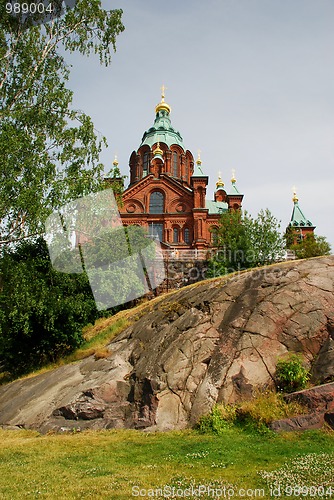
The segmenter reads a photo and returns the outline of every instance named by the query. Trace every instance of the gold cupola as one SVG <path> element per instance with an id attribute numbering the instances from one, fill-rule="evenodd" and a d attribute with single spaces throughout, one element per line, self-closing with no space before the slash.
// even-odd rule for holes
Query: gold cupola
<path id="1" fill-rule="evenodd" d="M 113 163 L 114 166 L 117 167 L 119 163 L 117 157 L 117 155 L 115 155 Z"/>
<path id="2" fill-rule="evenodd" d="M 163 110 L 167 111 L 169 113 L 171 112 L 171 108 L 170 107 L 165 101 L 165 93 L 166 87 L 163 85 L 161 88 L 161 102 L 155 107 L 156 115 L 159 111 Z"/>
<path id="3" fill-rule="evenodd" d="M 224 188 L 224 182 L 222 180 L 221 176 L 221 172 L 219 172 L 218 175 L 218 179 L 216 183 L 216 189 L 218 190 L 220 188 Z"/>
<path id="4" fill-rule="evenodd" d="M 160 147 L 160 142 L 158 142 L 156 147 L 153 151 L 153 155 L 155 156 L 160 155 L 158 156 L 163 156 L 163 151 Z"/>

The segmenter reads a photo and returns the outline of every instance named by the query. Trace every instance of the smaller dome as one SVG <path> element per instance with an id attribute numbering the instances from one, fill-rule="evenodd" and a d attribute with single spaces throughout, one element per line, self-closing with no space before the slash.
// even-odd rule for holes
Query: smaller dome
<path id="1" fill-rule="evenodd" d="M 216 183 L 216 190 L 221 189 L 219 188 L 224 188 L 224 182 L 223 182 L 221 177 L 221 173 L 219 171 L 218 179 Z"/>
<path id="2" fill-rule="evenodd" d="M 114 166 L 117 167 L 119 163 L 117 157 L 117 155 L 115 155 L 113 163 Z"/>
<path id="3" fill-rule="evenodd" d="M 168 112 L 169 113 L 171 112 L 171 108 L 170 107 L 165 101 L 165 93 L 166 87 L 163 85 L 161 89 L 161 102 L 155 107 L 156 115 L 159 111 L 163 110 Z"/>
<path id="4" fill-rule="evenodd" d="M 163 151 L 160 147 L 160 141 L 159 143 L 158 141 L 157 146 L 153 151 L 153 155 L 155 156 L 159 156 L 158 155 L 162 157 L 163 155 Z"/>
<path id="5" fill-rule="evenodd" d="M 296 193 L 296 189 L 294 186 L 293 191 L 293 196 L 292 200 L 295 204 L 296 203 L 298 202 L 298 198 Z"/>

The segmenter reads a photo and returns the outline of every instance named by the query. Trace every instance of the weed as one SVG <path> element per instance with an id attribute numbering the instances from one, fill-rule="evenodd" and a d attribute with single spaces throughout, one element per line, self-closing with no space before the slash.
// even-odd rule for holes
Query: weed
<path id="1" fill-rule="evenodd" d="M 197 428 L 203 433 L 212 433 L 220 435 L 226 430 L 235 425 L 241 427 L 256 430 L 262 434 L 271 433 L 268 427 L 272 421 L 298 415 L 305 413 L 305 409 L 300 403 L 294 402 L 288 403 L 284 401 L 282 394 L 269 391 L 257 393 L 251 400 L 231 405 L 215 405 L 210 413 L 202 417 L 199 421 Z"/>
<path id="2" fill-rule="evenodd" d="M 231 427 L 235 421 L 236 415 L 236 408 L 230 405 L 222 406 L 224 405 L 214 405 L 210 413 L 201 417 L 198 423 L 197 427 L 201 433 L 212 433 L 220 435 L 227 429 Z"/>
<path id="3" fill-rule="evenodd" d="M 276 368 L 276 380 L 278 389 L 284 392 L 292 392 L 300 390 L 305 388 L 310 377 L 308 370 L 303 366 L 302 360 L 299 355 L 294 354 L 290 354 L 288 358 L 278 360 Z"/>

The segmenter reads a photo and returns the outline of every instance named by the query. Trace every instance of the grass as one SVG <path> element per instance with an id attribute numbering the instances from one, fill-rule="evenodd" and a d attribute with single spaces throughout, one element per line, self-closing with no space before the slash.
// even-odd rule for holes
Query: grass
<path id="1" fill-rule="evenodd" d="M 42 436 L 32 431 L 0 431 L 0 499 L 8 500 L 31 498 L 56 499 L 132 499 L 132 489 L 155 489 L 167 486 L 183 489 L 194 486 L 234 489 L 236 498 L 239 489 L 261 489 L 263 494 L 257 496 L 270 498 L 270 488 L 279 482 L 281 475 L 285 480 L 284 486 L 293 486 L 305 477 L 305 468 L 300 465 L 304 463 L 312 465 L 312 483 L 318 485 L 333 482 L 334 465 L 333 432 L 315 431 L 297 434 L 291 433 L 284 435 L 264 435 L 235 428 L 227 429 L 222 435 L 204 435 L 194 431 L 159 433 L 145 433 L 137 431 L 87 431 L 80 433 Z M 203 494 L 200 498 L 213 498 Z"/>

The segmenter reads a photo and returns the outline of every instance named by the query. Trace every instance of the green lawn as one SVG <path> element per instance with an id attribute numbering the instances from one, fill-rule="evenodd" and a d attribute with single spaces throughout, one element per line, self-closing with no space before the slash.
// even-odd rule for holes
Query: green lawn
<path id="1" fill-rule="evenodd" d="M 246 497 L 270 498 L 270 489 L 277 481 L 281 483 L 280 498 L 305 498 L 306 490 L 290 494 L 289 487 L 314 485 L 308 498 L 330 498 L 330 492 L 334 496 L 334 433 L 329 431 L 317 431 L 279 435 L 269 434 L 262 435 L 233 427 L 220 435 L 200 434 L 196 431 L 160 433 L 146 433 L 135 431 L 91 431 L 68 435 L 50 435 L 42 436 L 30 431 L 0 431 L 1 448 L 0 475 L 0 499 L 38 498 L 55 499 L 121 499 L 157 497 L 152 489 L 167 487 L 165 498 L 181 498 L 192 491 L 186 488 L 202 486 L 200 498 L 223 498 L 240 497 L 238 489 L 258 489 L 258 491 L 239 492 Z M 166 496 L 174 488 L 175 497 Z M 209 495 L 203 491 L 210 486 Z M 327 488 L 332 484 L 332 492 Z"/>

